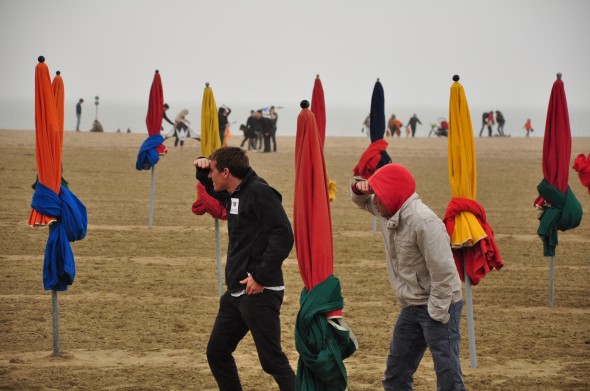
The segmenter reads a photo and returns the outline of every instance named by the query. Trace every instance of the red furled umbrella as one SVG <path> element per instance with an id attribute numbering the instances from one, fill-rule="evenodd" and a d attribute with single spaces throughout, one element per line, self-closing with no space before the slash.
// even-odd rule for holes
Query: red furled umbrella
<path id="1" fill-rule="evenodd" d="M 301 275 L 305 286 L 308 291 L 328 277 L 333 274 L 333 243 L 331 217 L 325 160 L 322 151 L 322 146 L 316 121 L 313 113 L 306 107 L 310 104 L 306 101 L 302 101 L 302 110 L 298 117 L 295 156 L 295 176 L 294 227 L 295 244 Z M 331 314 L 335 316 L 342 316 L 342 309 Z"/>
<path id="2" fill-rule="evenodd" d="M 311 110 L 315 117 L 321 144 L 322 150 L 325 142 L 326 122 L 326 112 L 324 94 L 323 87 L 318 74 L 315 80 L 313 89 L 312 93 Z"/>
<path id="3" fill-rule="evenodd" d="M 158 70 L 156 70 L 150 91 L 148 110 L 146 117 L 146 125 L 149 136 L 157 135 L 160 134 L 164 110 L 164 104 L 163 89 L 160 75 Z M 163 155 L 167 153 L 167 149 L 164 144 L 160 144 L 155 148 L 159 155 Z"/>
<path id="4" fill-rule="evenodd" d="M 577 171 L 580 180 L 583 186 L 588 187 L 588 192 L 590 195 L 590 153 L 587 157 L 583 154 L 579 154 L 576 158 L 574 162 L 573 169 Z"/>
<path id="5" fill-rule="evenodd" d="M 294 228 L 295 245 L 301 276 L 305 286 L 300 297 L 300 309 L 297 315 L 295 326 L 295 342 L 299 356 L 296 380 L 296 389 L 309 391 L 346 389 L 348 379 L 343 360 L 351 355 L 358 347 L 356 339 L 342 318 L 342 311 L 344 304 L 339 281 L 333 274 L 333 246 L 332 229 L 326 169 L 320 137 L 314 114 L 308 108 L 310 103 L 305 100 L 301 102 L 302 110 L 298 116 L 295 155 L 295 191 L 293 224 Z"/>
<path id="6" fill-rule="evenodd" d="M 557 230 L 563 231 L 577 227 L 581 221 L 582 210 L 578 201 L 568 185 L 568 178 L 571 153 L 571 137 L 568 108 L 563 81 L 561 79 L 561 73 L 557 73 L 557 79 L 553 85 L 548 106 L 543 149 L 543 179 L 537 187 L 540 196 L 534 201 L 534 205 L 542 210 L 542 214 L 539 218 L 540 225 L 536 233 L 542 238 L 544 245 L 544 255 L 550 257 L 549 274 L 549 306 L 553 308 L 554 264 L 555 249 L 558 243 Z"/>

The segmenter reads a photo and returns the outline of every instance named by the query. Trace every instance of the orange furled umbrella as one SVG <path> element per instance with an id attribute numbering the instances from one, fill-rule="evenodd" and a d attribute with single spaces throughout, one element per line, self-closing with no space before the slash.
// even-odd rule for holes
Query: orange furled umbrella
<path id="1" fill-rule="evenodd" d="M 59 195 L 61 182 L 62 164 L 63 125 L 64 121 L 63 109 L 64 93 L 63 80 L 58 73 L 53 87 L 51 83 L 48 68 L 45 62 L 45 58 L 41 55 L 35 70 L 35 110 L 36 160 L 39 182 Z M 47 225 L 57 219 L 52 216 L 46 216 L 32 208 L 28 221 L 29 226 L 40 226 Z M 61 106 L 59 110 L 56 102 L 60 102 Z"/>

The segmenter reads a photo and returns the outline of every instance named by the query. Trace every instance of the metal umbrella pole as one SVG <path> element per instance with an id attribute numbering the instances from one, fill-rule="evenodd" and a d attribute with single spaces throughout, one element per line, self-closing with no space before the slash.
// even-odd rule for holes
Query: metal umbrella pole
<path id="1" fill-rule="evenodd" d="M 150 229 L 152 228 L 153 218 L 154 201 L 155 191 L 155 165 L 153 165 L 151 169 L 151 175 L 150 196 L 149 217 L 148 228 Z"/>
<path id="2" fill-rule="evenodd" d="M 217 268 L 218 280 L 218 293 L 220 297 L 223 295 L 222 272 L 221 253 L 221 243 L 220 234 L 219 219 L 215 218 L 215 227 L 216 249 Z"/>
<path id="3" fill-rule="evenodd" d="M 554 291 L 555 269 L 555 257 L 550 255 L 549 260 L 549 288 L 548 295 L 549 299 L 548 306 L 551 308 L 555 307 L 554 306 Z"/>
<path id="4" fill-rule="evenodd" d="M 52 291 L 51 289 L 52 313 L 53 335 L 53 356 L 59 356 L 60 354 L 59 328 L 58 301 L 58 296 L 57 292 L 54 288 Z"/>
<path id="5" fill-rule="evenodd" d="M 470 368 L 477 368 L 477 357 L 474 330 L 473 308 L 472 295 L 472 288 L 471 281 L 466 271 L 466 266 L 465 255 L 462 250 L 463 266 L 465 285 L 467 312 L 468 338 L 469 342 L 470 362 Z"/>

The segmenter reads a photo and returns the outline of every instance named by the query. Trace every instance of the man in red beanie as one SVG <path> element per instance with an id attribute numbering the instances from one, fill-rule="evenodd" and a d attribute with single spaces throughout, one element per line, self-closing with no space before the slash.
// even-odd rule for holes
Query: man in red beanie
<path id="1" fill-rule="evenodd" d="M 421 201 L 415 190 L 415 180 L 409 171 L 401 165 L 392 163 L 381 167 L 366 181 L 357 181 L 352 184 L 352 201 L 361 208 L 376 216 L 379 222 L 385 245 L 389 278 L 401 309 L 393 331 L 383 382 L 384 390 L 400 390 L 413 389 L 413 376 L 428 346 L 433 358 L 438 390 L 465 390 L 461 369 L 459 352 L 460 340 L 460 323 L 462 307 L 461 282 L 454 261 L 449 238 L 445 226 L 432 210 Z"/>

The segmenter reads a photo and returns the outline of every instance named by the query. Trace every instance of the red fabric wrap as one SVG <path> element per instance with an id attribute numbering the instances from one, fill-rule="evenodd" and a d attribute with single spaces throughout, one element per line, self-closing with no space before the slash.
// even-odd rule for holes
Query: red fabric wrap
<path id="1" fill-rule="evenodd" d="M 576 158 L 574 162 L 573 169 L 577 171 L 580 180 L 583 186 L 585 186 L 588 188 L 588 192 L 590 195 L 590 153 L 587 157 L 583 154 L 579 154 Z"/>
<path id="2" fill-rule="evenodd" d="M 445 224 L 447 231 L 450 237 L 454 229 L 455 218 L 460 212 L 467 211 L 471 212 L 475 216 L 487 235 L 487 237 L 479 241 L 472 247 L 452 248 L 455 263 L 462 281 L 464 281 L 464 273 L 466 271 L 470 278 L 473 285 L 477 285 L 484 276 L 493 269 L 499 270 L 504 266 L 503 262 L 500 256 L 499 250 L 495 242 L 493 230 L 487 222 L 484 207 L 477 201 L 465 198 L 459 198 L 453 197 L 449 203 L 443 220 Z M 463 270 L 463 256 L 465 259 L 466 270 Z"/>
<path id="3" fill-rule="evenodd" d="M 227 220 L 227 214 L 226 210 L 222 204 L 215 198 L 208 194 L 204 186 L 199 182 L 197 182 L 197 200 L 193 203 L 192 207 L 192 211 L 194 214 L 201 215 L 208 213 L 214 218 L 223 220 Z"/>
<path id="4" fill-rule="evenodd" d="M 387 149 L 388 142 L 383 139 L 380 139 L 370 144 L 366 151 L 362 154 L 358 164 L 354 167 L 353 172 L 355 176 L 360 176 L 365 179 L 368 179 L 376 170 L 378 165 L 381 160 L 381 153 Z"/>

